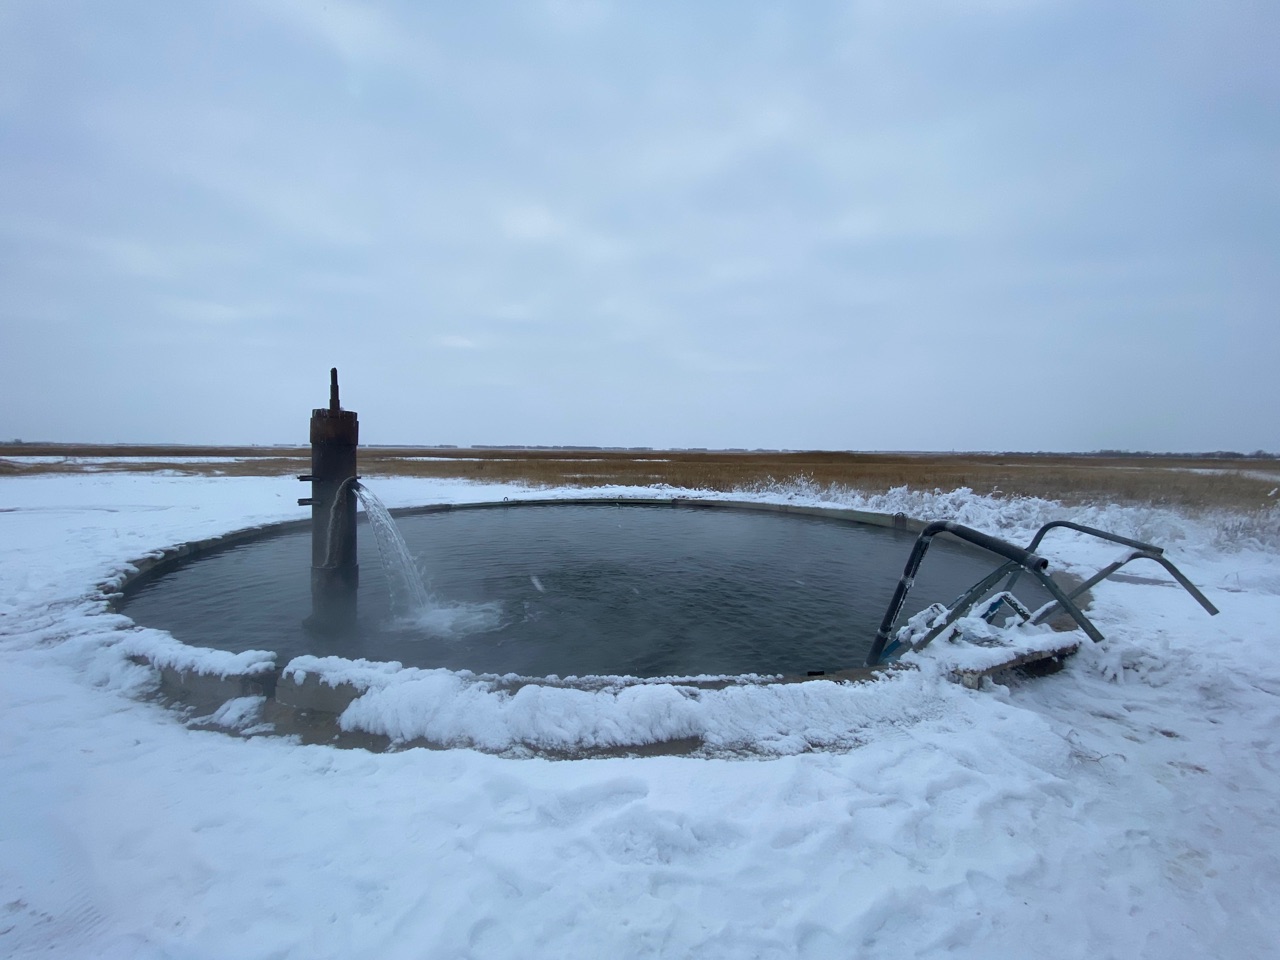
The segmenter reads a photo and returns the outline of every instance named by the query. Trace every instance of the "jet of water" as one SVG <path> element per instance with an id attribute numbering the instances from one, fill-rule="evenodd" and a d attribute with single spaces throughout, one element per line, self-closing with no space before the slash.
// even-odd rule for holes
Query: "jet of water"
<path id="1" fill-rule="evenodd" d="M 339 506 L 349 488 L 353 490 L 364 507 L 389 584 L 393 614 L 404 617 L 420 614 L 430 607 L 431 599 L 415 563 L 394 520 L 381 500 L 361 483 L 353 478 L 344 482 L 336 492 L 330 518 L 326 565 L 332 565 L 334 558 L 334 545 L 338 524 Z"/>

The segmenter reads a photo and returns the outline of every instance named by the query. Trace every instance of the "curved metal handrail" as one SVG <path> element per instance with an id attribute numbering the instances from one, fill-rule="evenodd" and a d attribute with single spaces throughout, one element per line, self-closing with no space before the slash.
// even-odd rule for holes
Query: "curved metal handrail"
<path id="1" fill-rule="evenodd" d="M 1033 538 L 1027 549 L 1034 550 L 1050 530 L 1058 528 L 1067 528 L 1088 534 L 1099 538 L 1129 546 L 1139 550 L 1156 553 L 1163 553 L 1163 548 L 1147 543 L 1070 521 L 1066 520 L 1055 520 L 1044 524 Z"/>
<path id="2" fill-rule="evenodd" d="M 1163 554 L 1163 548 L 1065 520 L 1056 520 L 1042 526 L 1025 549 L 952 521 L 938 521 L 928 524 L 917 538 L 866 660 L 867 666 L 875 666 L 900 648 L 904 643 L 890 639 L 908 593 L 933 537 L 941 533 L 948 533 L 1005 558 L 1006 562 L 973 586 L 950 606 L 943 621 L 930 629 L 919 641 L 907 644 L 914 650 L 922 649 L 964 615 L 1007 574 L 1009 578 L 1003 590 L 1010 591 L 1023 571 L 1029 572 L 1055 600 L 1034 616 L 1033 625 L 1041 624 L 1060 611 L 1067 612 L 1092 641 L 1100 642 L 1105 638 L 1074 603 L 1076 598 L 1133 560 L 1146 559 L 1159 563 L 1211 616 L 1220 612 Z M 1132 547 L 1132 553 L 1105 567 L 1068 594 L 1045 571 L 1049 562 L 1034 552 L 1047 533 L 1054 528 L 1069 528 L 1098 538 Z"/>
<path id="3" fill-rule="evenodd" d="M 1056 528 L 1067 528 L 1105 540 L 1127 546 L 1140 551 L 1155 554 L 1163 554 L 1163 548 L 1130 538 L 1066 520 L 1054 520 L 1043 525 L 1034 536 L 1027 548 L 1030 551 L 1035 551 L 1047 533 Z M 1021 570 L 1014 570 L 1005 586 L 1005 590 L 1012 590 L 1020 575 Z"/>
<path id="4" fill-rule="evenodd" d="M 1134 560 L 1145 559 L 1159 563 L 1212 617 L 1220 612 L 1203 594 L 1178 568 L 1161 553 L 1144 550 L 1135 550 L 1124 557 L 1103 568 L 1069 594 L 1067 598 L 1072 600 L 1108 577 L 1113 573 Z M 1038 613 L 1032 624 L 1041 624 L 1058 611 L 1059 606 L 1056 602 Z"/>

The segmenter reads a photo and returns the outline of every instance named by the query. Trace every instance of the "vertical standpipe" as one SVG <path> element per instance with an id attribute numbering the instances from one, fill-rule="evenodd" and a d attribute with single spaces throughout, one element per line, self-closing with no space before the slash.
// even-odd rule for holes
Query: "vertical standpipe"
<path id="1" fill-rule="evenodd" d="M 312 498 L 312 561 L 311 572 L 312 614 L 308 625 L 322 631 L 342 630 L 355 624 L 359 575 L 356 551 L 356 497 L 353 487 L 357 472 L 358 421 L 356 412 L 340 409 L 337 368 L 331 368 L 329 407 L 313 409 L 310 425 Z"/>

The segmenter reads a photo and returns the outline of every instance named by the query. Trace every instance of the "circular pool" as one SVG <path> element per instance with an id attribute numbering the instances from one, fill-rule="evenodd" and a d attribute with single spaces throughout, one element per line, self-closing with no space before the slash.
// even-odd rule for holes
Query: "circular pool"
<path id="1" fill-rule="evenodd" d="M 407 666 L 533 677 L 627 676 L 640 678 L 754 674 L 797 676 L 861 666 L 916 535 L 909 532 L 845 520 L 723 507 L 714 509 L 581 501 L 569 504 L 495 505 L 402 515 L 397 522 L 431 597 L 425 609 L 393 610 L 388 582 L 367 525 L 361 522 L 359 615 L 355 627 L 342 635 L 320 636 L 302 627 L 310 609 L 310 531 L 296 528 L 203 555 L 128 589 L 122 610 L 139 624 L 166 630 L 183 642 L 236 652 L 253 649 L 275 651 L 281 663 L 301 654 L 399 662 Z M 960 543 L 936 542 L 911 594 L 905 617 L 932 601 L 950 601 L 996 566 L 998 559 Z"/>

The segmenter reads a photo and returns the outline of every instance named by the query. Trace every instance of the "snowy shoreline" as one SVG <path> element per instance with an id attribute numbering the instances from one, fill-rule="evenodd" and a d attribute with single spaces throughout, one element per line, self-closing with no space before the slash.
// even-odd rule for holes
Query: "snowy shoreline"
<path id="1" fill-rule="evenodd" d="M 139 629 L 105 608 L 97 589 L 148 552 L 298 515 L 287 479 L 95 474 L 0 478 L 0 745 L 7 782 L 0 833 L 0 946 L 8 955 L 113 956 L 850 956 L 1262 956 L 1280 936 L 1266 894 L 1280 879 L 1276 810 L 1280 681 L 1274 624 L 1280 621 L 1280 555 L 1259 544 L 1226 544 L 1216 524 L 1148 507 L 1070 511 L 1042 500 L 995 500 L 964 491 L 860 496 L 794 488 L 754 494 L 757 499 L 951 519 L 1024 542 L 1041 522 L 1065 516 L 1159 543 L 1224 612 L 1212 621 L 1182 592 L 1134 582 L 1102 584 L 1091 613 L 1109 638 L 1050 679 L 971 692 L 923 668 L 859 699 L 821 682 L 782 706 L 753 691 L 708 719 L 650 687 L 654 702 L 601 714 L 598 700 L 539 695 L 536 704 L 478 697 L 446 676 L 419 678 L 440 708 L 428 718 L 383 702 L 377 713 L 413 730 L 481 725 L 498 744 L 536 719 L 559 743 L 610 742 L 627 716 L 681 731 L 775 743 L 777 758 L 764 763 L 663 758 L 576 761 L 508 760 L 465 750 L 365 754 L 268 739 L 241 740 L 185 727 L 175 714 L 136 697 L 155 678 L 114 649 Z M 373 476 L 379 496 L 393 507 L 531 495 L 522 487 Z M 1045 550 L 1062 569 L 1092 570 L 1118 551 L 1064 535 Z M 604 497 L 655 495 L 647 487 L 597 491 Z"/>

